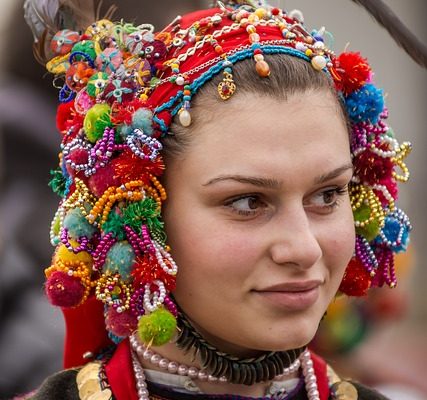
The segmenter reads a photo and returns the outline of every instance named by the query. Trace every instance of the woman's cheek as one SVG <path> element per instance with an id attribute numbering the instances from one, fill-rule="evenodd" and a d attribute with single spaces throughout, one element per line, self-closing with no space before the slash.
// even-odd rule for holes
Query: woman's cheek
<path id="1" fill-rule="evenodd" d="M 353 255 L 355 246 L 355 233 L 353 219 L 351 214 L 346 213 L 341 219 L 341 223 L 332 226 L 324 232 L 325 234 L 322 241 L 323 255 L 326 260 L 326 265 L 330 268 L 330 273 L 340 281 L 347 265 Z"/>

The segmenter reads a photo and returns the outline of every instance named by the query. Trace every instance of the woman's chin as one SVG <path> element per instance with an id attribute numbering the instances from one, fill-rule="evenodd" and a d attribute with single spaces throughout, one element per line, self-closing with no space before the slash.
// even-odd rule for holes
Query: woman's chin
<path id="1" fill-rule="evenodd" d="M 312 321 L 296 322 L 290 325 L 284 327 L 280 327 L 276 329 L 267 330 L 259 333 L 253 343 L 257 343 L 257 348 L 267 351 L 282 351 L 300 348 L 306 346 L 311 342 L 315 335 L 318 327 L 318 323 L 314 324 Z"/>

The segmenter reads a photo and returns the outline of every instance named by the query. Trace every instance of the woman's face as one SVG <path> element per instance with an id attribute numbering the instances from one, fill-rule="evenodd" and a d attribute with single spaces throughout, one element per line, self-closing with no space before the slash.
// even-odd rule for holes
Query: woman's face
<path id="1" fill-rule="evenodd" d="M 284 350 L 303 346 L 311 340 L 328 305 L 334 297 L 354 248 L 354 226 L 347 188 L 352 175 L 352 169 L 347 130 L 335 100 L 325 91 L 295 94 L 285 101 L 265 97 L 237 95 L 228 102 L 219 104 L 211 117 L 193 134 L 191 143 L 181 157 L 169 161 L 165 178 L 165 183 L 169 198 L 164 209 L 164 219 L 172 254 L 179 267 L 175 297 L 178 303 L 206 339 L 223 350 L 242 356 L 252 354 L 257 350 Z"/>

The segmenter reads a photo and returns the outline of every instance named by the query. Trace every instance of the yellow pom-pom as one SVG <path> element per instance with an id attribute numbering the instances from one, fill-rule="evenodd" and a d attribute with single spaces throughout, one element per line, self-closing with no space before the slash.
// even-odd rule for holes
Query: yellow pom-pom
<path id="1" fill-rule="evenodd" d="M 90 108 L 86 114 L 84 121 L 84 128 L 87 138 L 90 142 L 94 143 L 103 136 L 104 131 L 107 126 L 111 126 L 110 115 L 111 110 L 108 104 L 96 104 L 91 108 Z"/>
<path id="2" fill-rule="evenodd" d="M 167 310 L 163 308 L 159 308 L 150 314 L 142 316 L 139 320 L 138 325 L 138 335 L 142 342 L 148 345 L 160 346 L 169 342 L 175 333 L 177 322 L 174 316 Z"/>
<path id="3" fill-rule="evenodd" d="M 264 18 L 265 17 L 267 13 L 266 9 L 262 8 L 259 8 L 255 10 L 255 15 L 260 19 Z"/>
<path id="4" fill-rule="evenodd" d="M 92 268 L 93 261 L 92 257 L 87 251 L 82 251 L 76 254 L 69 250 L 67 248 L 65 245 L 62 245 L 57 248 L 57 250 L 55 254 L 54 261 L 59 260 L 66 262 L 83 262 Z M 77 248 L 79 244 L 74 240 L 70 240 L 70 243 L 73 248 Z"/>

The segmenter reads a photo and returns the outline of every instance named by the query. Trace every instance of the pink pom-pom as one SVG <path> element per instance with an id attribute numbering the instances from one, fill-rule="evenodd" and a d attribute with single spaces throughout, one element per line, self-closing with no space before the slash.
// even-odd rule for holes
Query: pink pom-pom
<path id="1" fill-rule="evenodd" d="M 96 195 L 97 197 L 101 197 L 105 191 L 111 186 L 118 186 L 121 184 L 120 180 L 116 176 L 114 168 L 110 163 L 105 166 L 98 169 L 97 172 L 88 179 L 88 186 L 92 193 Z"/>
<path id="2" fill-rule="evenodd" d="M 73 150 L 68 156 L 66 161 L 71 162 L 77 165 L 83 165 L 88 163 L 88 154 L 87 150 L 80 148 Z M 69 163 L 67 163 L 66 167 L 67 171 L 72 178 L 76 177 L 83 178 L 84 174 L 82 171 L 78 171 L 78 172 L 73 169 Z"/>
<path id="3" fill-rule="evenodd" d="M 83 299 L 85 291 L 85 288 L 79 279 L 68 275 L 64 272 L 60 271 L 55 271 L 50 275 L 45 284 L 45 292 L 51 304 L 61 307 L 74 307 L 80 304 Z"/>
<path id="4" fill-rule="evenodd" d="M 394 166 L 392 162 L 389 158 L 384 158 L 372 151 L 369 148 L 355 156 L 353 163 L 355 175 L 359 177 L 362 182 L 371 185 L 378 184 L 384 180 L 389 180 L 392 176 Z M 385 146 L 378 146 L 377 149 L 385 151 L 390 150 Z"/>
<path id="5" fill-rule="evenodd" d="M 127 337 L 136 329 L 137 325 L 137 320 L 133 314 L 129 311 L 124 311 L 120 313 L 116 311 L 113 307 L 109 307 L 109 308 L 106 314 L 106 325 L 107 329 L 115 335 L 121 337 Z"/>
<path id="6" fill-rule="evenodd" d="M 394 201 L 397 201 L 398 197 L 398 189 L 397 182 L 392 178 L 385 178 L 379 182 L 379 184 L 385 186 L 389 194 L 390 194 Z M 378 197 L 383 207 L 387 207 L 390 205 L 388 200 L 385 196 L 383 192 L 379 190 L 374 190 L 375 193 Z"/>

